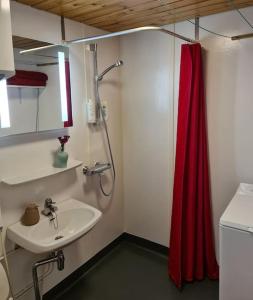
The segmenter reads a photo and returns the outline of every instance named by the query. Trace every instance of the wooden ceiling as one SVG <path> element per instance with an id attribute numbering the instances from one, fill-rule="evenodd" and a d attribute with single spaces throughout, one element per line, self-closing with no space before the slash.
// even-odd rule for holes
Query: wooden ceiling
<path id="1" fill-rule="evenodd" d="M 164 25 L 184 20 L 198 16 L 203 16 L 223 12 L 234 9 L 234 7 L 241 8 L 253 5 L 253 0 L 225 0 L 141 0 L 16 0 L 18 2 L 71 19 L 80 22 L 109 31 L 117 31 L 147 25 Z"/>
<path id="2" fill-rule="evenodd" d="M 16 48 L 25 50 L 35 48 L 51 45 L 49 43 L 43 42 L 36 40 L 31 39 L 17 36 L 12 36 L 13 43 L 13 47 Z"/>

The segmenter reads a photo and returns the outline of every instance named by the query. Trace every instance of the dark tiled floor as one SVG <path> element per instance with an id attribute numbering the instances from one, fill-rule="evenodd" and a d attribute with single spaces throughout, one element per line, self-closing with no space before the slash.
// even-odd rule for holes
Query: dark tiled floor
<path id="1" fill-rule="evenodd" d="M 150 251 L 130 243 L 124 241 L 119 245 L 94 267 L 90 270 L 75 283 L 61 296 L 55 299 L 60 300 L 130 300 L 199 300 L 218 300 L 218 282 L 207 280 L 186 285 L 182 291 L 178 291 L 168 278 L 167 273 L 167 262 L 166 257 Z"/>

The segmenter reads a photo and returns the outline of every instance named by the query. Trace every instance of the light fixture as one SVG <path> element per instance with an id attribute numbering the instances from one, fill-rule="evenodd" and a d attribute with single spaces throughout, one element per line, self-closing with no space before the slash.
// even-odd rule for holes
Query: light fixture
<path id="1" fill-rule="evenodd" d="M 60 87 L 61 103 L 61 107 L 62 121 L 64 122 L 68 121 L 68 117 L 67 98 L 66 79 L 65 60 L 65 53 L 61 51 L 58 52 L 59 71 Z"/>
<path id="2" fill-rule="evenodd" d="M 6 79 L 2 79 L 1 81 L 0 79 L 0 114 L 1 124 L 1 128 L 9 128 L 10 126 L 10 121 L 9 106 L 8 99 L 7 86 Z"/>

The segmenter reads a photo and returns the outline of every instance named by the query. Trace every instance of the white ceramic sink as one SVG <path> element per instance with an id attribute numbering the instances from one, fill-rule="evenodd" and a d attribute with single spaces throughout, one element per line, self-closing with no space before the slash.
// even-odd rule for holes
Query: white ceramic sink
<path id="1" fill-rule="evenodd" d="M 57 204 L 57 214 L 58 224 L 58 229 L 55 229 L 55 220 L 50 222 L 50 218 L 42 215 L 38 224 L 31 226 L 25 226 L 21 224 L 21 222 L 16 223 L 8 227 L 7 232 L 8 238 L 20 246 L 33 253 L 41 253 L 50 252 L 63 247 L 79 238 L 86 233 L 98 222 L 102 215 L 100 211 L 88 205 L 74 199 L 70 199 Z"/>

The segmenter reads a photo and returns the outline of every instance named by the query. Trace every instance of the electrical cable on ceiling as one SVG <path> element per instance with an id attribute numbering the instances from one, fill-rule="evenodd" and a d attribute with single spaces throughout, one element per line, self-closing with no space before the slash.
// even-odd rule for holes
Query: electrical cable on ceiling
<path id="1" fill-rule="evenodd" d="M 235 9 L 240 16 L 249 26 L 253 31 L 253 26 L 250 22 L 240 10 L 240 8 L 239 10 L 233 0 L 227 0 L 231 6 Z"/>
<path id="2" fill-rule="evenodd" d="M 198 25 L 199 28 L 203 30 L 219 37 L 227 38 L 231 39 L 231 36 L 229 36 L 215 32 L 204 27 L 200 25 Z M 187 21 L 195 26 L 195 22 L 192 21 L 188 19 L 185 21 Z"/>
<path id="3" fill-rule="evenodd" d="M 243 14 L 236 6 L 233 0 L 227 0 L 233 7 L 238 13 L 241 17 L 251 28 L 252 30 L 253 28 L 253 26 L 249 21 Z M 229 36 L 215 32 L 204 27 L 199 25 L 199 28 L 214 35 L 225 38 L 227 38 L 231 39 L 233 37 Z M 195 22 L 191 21 L 190 19 L 186 19 L 186 21 L 187 21 L 195 26 Z"/>
<path id="4" fill-rule="evenodd" d="M 253 31 L 253 26 L 250 22 L 240 10 L 239 10 L 234 2 L 234 0 L 227 0 L 233 8 L 235 10 L 236 10 L 241 17 L 251 28 Z M 221 34 L 208 29 L 202 26 L 198 25 L 199 28 L 214 35 L 225 38 L 227 38 L 231 39 L 232 37 L 227 35 Z M 195 26 L 196 25 L 195 22 L 190 20 L 191 19 L 186 19 L 186 21 L 187 21 Z M 172 16 L 177 17 L 177 14 L 174 13 L 170 11 L 171 12 L 169 12 Z"/>
<path id="5" fill-rule="evenodd" d="M 229 36 L 215 32 L 206 28 L 202 26 L 198 25 L 199 28 L 203 30 L 219 37 L 227 38 L 231 39 L 231 36 Z M 195 22 L 190 20 L 191 19 L 188 19 L 184 20 L 190 23 L 195 26 L 196 25 Z M 170 11 L 171 12 L 169 12 L 172 16 L 177 17 L 177 14 L 174 13 Z"/>

